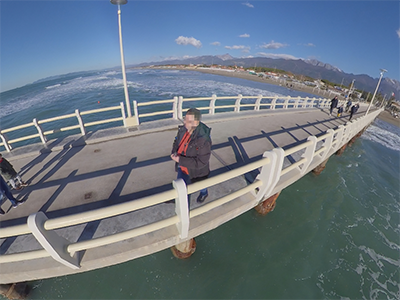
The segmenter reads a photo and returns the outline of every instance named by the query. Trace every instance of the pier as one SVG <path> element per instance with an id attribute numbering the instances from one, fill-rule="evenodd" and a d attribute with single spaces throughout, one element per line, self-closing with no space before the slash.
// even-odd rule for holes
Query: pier
<path id="1" fill-rule="evenodd" d="M 172 110 L 168 111 L 172 117 L 144 123 L 139 122 L 140 104 L 134 104 L 137 127 L 117 127 L 91 132 L 79 123 L 82 133 L 48 141 L 40 128 L 38 135 L 43 142 L 1 152 L 30 186 L 13 193 L 18 199 L 27 201 L 17 208 L 12 208 L 8 200 L 1 205 L 8 214 L 1 216 L 0 283 L 5 284 L 78 273 L 117 264 L 172 247 L 182 253 L 194 252 L 194 238 L 221 225 L 255 207 L 261 212 L 267 212 L 279 205 L 278 195 L 285 188 L 311 171 L 325 166 L 330 156 L 336 153 L 363 131 L 382 110 L 376 110 L 364 117 L 367 106 L 363 104 L 350 123 L 347 114 L 340 118 L 329 116 L 328 99 L 291 102 L 287 99 L 277 108 L 275 101 L 268 102 L 269 109 L 260 109 L 263 100 L 256 96 L 253 103 L 243 102 L 239 96 L 232 105 L 224 105 L 219 108 L 231 108 L 235 111 L 216 113 L 216 97 L 202 110 L 210 113 L 204 115 L 202 121 L 212 128 L 211 135 L 213 144 L 210 162 L 211 172 L 209 179 L 186 186 L 182 180 L 177 180 L 170 154 L 173 140 L 185 110 L 182 99 L 171 100 Z M 207 186 L 210 194 L 203 204 L 196 204 L 197 192 Z M 4 147 L 8 140 L 3 140 Z"/>

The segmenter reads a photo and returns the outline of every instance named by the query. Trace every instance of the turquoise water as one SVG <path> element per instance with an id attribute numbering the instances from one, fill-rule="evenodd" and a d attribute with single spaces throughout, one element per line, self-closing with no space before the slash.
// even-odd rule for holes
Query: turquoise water
<path id="1" fill-rule="evenodd" d="M 264 217 L 257 215 L 255 211 L 250 211 L 210 232 L 196 238 L 197 248 L 193 256 L 184 261 L 176 259 L 168 249 L 155 254 L 110 267 L 80 274 L 32 282 L 33 289 L 28 299 L 200 299 L 205 298 L 228 299 L 400 299 L 400 221 L 400 129 L 377 119 L 361 137 L 339 157 L 332 155 L 325 169 L 318 177 L 310 173 L 281 192 L 274 211 Z M 8 97 L 0 113 L 2 123 L 11 124 L 22 118 L 30 118 L 39 112 L 47 118 L 61 110 L 73 110 L 82 106 L 95 107 L 99 96 L 109 103 L 123 100 L 123 91 L 117 78 L 121 74 L 105 75 L 101 72 L 72 75 L 34 84 L 36 89 L 28 87 L 8 92 Z M 265 94 L 276 95 L 297 94 L 284 88 L 242 80 L 192 72 L 144 71 L 128 72 L 131 99 L 144 100 L 147 94 L 151 99 L 169 99 L 176 95 L 189 96 L 234 95 Z M 54 92 L 69 80 L 80 77 L 88 76 L 86 88 L 77 88 L 78 79 L 74 84 L 75 89 L 67 89 L 60 95 Z M 25 109 L 15 109 L 11 102 L 20 107 Z M 78 98 L 80 92 L 86 99 Z"/>

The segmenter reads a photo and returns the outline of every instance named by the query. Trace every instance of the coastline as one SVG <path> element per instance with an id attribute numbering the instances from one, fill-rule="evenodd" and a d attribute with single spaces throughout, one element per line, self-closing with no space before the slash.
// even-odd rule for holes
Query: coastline
<path id="1" fill-rule="evenodd" d="M 248 80 L 282 86 L 282 82 L 269 78 L 262 78 L 255 75 L 252 75 L 246 72 L 234 72 L 226 71 L 218 69 L 202 69 L 174 67 L 174 69 L 180 70 L 193 71 L 211 74 L 222 76 L 230 77 L 234 77 Z M 319 97 L 331 99 L 330 98 L 334 96 L 326 92 L 306 86 L 302 85 L 303 86 L 293 86 L 292 89 L 298 91 L 304 92 L 315 95 Z M 388 111 L 384 111 L 377 117 L 381 120 L 396 126 L 400 128 L 400 119 L 395 119 Z M 155 66 L 151 69 L 164 69 L 166 68 L 156 67 Z M 339 96 L 340 101 L 345 99 Z"/>
<path id="2" fill-rule="evenodd" d="M 193 71 L 222 76 L 239 78 L 253 81 L 266 83 L 281 86 L 285 85 L 278 79 L 266 78 L 262 78 L 255 75 L 250 74 L 247 72 L 234 72 L 226 71 L 219 69 L 205 69 L 189 68 L 173 67 L 177 70 L 189 71 Z M 294 90 L 309 93 L 315 95 L 319 97 L 326 98 L 330 99 L 334 97 L 334 94 L 330 94 L 329 92 L 323 91 L 306 86 L 293 85 L 292 90 Z M 152 69 L 165 69 L 165 68 L 153 66 Z M 344 97 L 339 96 L 339 100 L 344 100 Z"/>

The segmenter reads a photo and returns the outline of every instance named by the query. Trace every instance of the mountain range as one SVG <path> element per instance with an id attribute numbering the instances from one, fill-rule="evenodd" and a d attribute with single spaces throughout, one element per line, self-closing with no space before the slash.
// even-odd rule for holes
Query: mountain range
<path id="1" fill-rule="evenodd" d="M 179 59 L 165 60 L 156 62 L 143 63 L 129 67 L 142 67 L 151 65 L 184 64 L 203 64 L 208 65 L 215 64 L 223 66 L 242 66 L 246 68 L 257 66 L 258 67 L 274 68 L 287 71 L 299 75 L 303 75 L 311 77 L 315 79 L 324 79 L 337 84 L 342 84 L 349 87 L 353 79 L 355 88 L 362 91 L 373 93 L 375 89 L 379 78 L 373 78 L 365 74 L 352 74 L 346 73 L 334 66 L 314 59 L 302 60 L 304 59 L 276 59 L 263 57 L 241 58 L 235 58 L 228 54 L 224 55 L 218 55 L 214 56 L 210 55 L 186 58 L 187 59 Z M 400 100 L 400 82 L 383 76 L 378 92 L 386 96 L 387 100 L 394 92 L 396 100 Z"/>

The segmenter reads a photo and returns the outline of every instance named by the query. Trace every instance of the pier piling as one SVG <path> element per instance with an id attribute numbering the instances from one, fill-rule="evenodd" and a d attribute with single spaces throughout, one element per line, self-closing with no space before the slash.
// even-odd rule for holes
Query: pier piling
<path id="1" fill-rule="evenodd" d="M 194 238 L 191 239 L 171 247 L 171 250 L 174 256 L 180 259 L 184 259 L 188 258 L 195 252 L 196 248 L 196 243 Z"/>
<path id="2" fill-rule="evenodd" d="M 326 165 L 327 161 L 328 163 L 329 158 L 324 161 L 314 169 L 312 170 L 313 174 L 317 175 L 321 175 L 319 174 L 325 169 Z"/>
<path id="3" fill-rule="evenodd" d="M 0 295 L 6 298 L 7 299 L 26 299 L 29 293 L 30 289 L 27 283 L 14 283 L 12 284 L 0 284 Z"/>
<path id="4" fill-rule="evenodd" d="M 276 205 L 276 201 L 278 197 L 280 194 L 280 192 L 278 192 L 262 202 L 255 207 L 255 209 L 259 214 L 263 215 L 263 216 L 272 211 L 273 211 Z"/>

